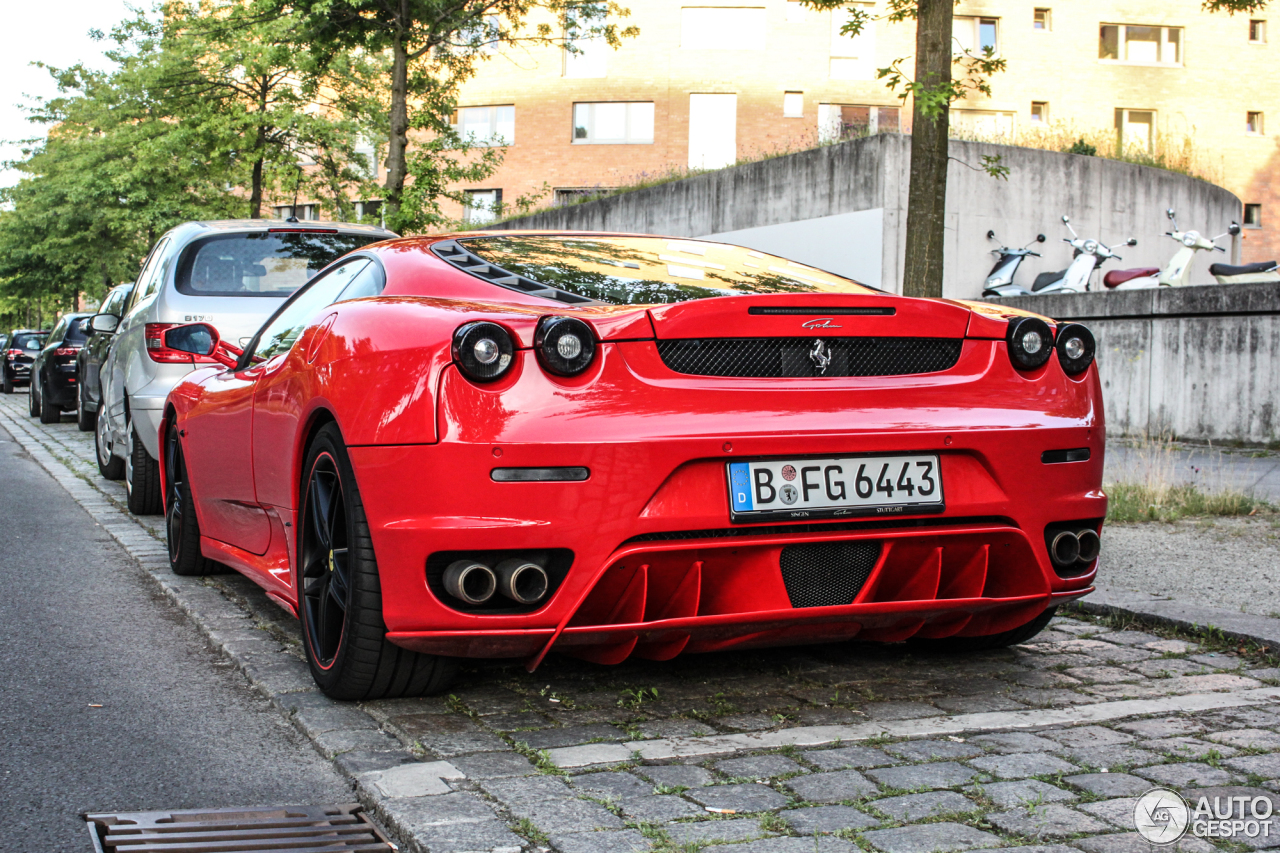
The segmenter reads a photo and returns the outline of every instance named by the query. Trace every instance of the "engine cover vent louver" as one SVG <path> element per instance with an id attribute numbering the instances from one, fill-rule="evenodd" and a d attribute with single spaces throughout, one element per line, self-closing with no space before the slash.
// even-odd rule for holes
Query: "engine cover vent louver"
<path id="1" fill-rule="evenodd" d="M 565 291 L 533 280 L 489 263 L 468 250 L 459 242 L 450 240 L 432 244 L 430 249 L 438 257 L 456 268 L 496 285 L 520 292 L 551 299 L 567 304 L 599 304 L 596 300 Z"/>
<path id="2" fill-rule="evenodd" d="M 845 377 L 894 376 L 936 372 L 953 368 L 958 361 L 963 343 L 960 339 L 928 338 L 825 338 L 798 337 L 794 338 L 760 338 L 659 340 L 657 346 L 664 364 L 675 372 L 691 375 L 758 378 L 832 376 Z M 812 357 L 814 347 L 821 340 L 823 360 Z M 819 363 L 828 359 L 824 370 Z"/>
<path id="3" fill-rule="evenodd" d="M 804 544 L 787 546 L 781 551 L 780 564 L 781 574 L 792 606 L 797 608 L 851 604 L 867 581 L 881 553 L 880 541 L 856 541 Z"/>

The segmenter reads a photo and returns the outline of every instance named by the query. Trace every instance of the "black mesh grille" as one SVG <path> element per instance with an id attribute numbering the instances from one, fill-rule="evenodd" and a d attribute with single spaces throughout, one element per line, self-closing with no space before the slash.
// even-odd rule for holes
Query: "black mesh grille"
<path id="1" fill-rule="evenodd" d="M 796 608 L 851 604 L 867 580 L 880 555 L 881 543 L 877 541 L 847 541 L 794 545 L 785 547 L 781 552 L 780 565 L 782 575 L 792 606 Z"/>
<path id="2" fill-rule="evenodd" d="M 731 377 L 892 376 L 935 372 L 950 369 L 958 361 L 963 341 L 959 339 L 866 338 L 745 338 L 741 339 L 703 339 L 659 340 L 657 344 L 660 356 L 667 367 L 681 374 Z M 824 358 L 829 358 L 825 371 L 819 368 Z M 822 346 L 816 353 L 814 348 L 820 339 Z"/>

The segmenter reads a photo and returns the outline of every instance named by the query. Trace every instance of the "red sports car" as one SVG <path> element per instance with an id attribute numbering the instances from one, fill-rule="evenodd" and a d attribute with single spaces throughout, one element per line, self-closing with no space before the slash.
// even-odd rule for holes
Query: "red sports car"
<path id="1" fill-rule="evenodd" d="M 168 330 L 166 345 L 222 362 L 193 372 L 172 391 L 161 430 L 170 557 L 176 573 L 200 575 L 224 563 L 248 575 L 300 619 L 312 673 L 326 694 L 351 699 L 432 692 L 445 687 L 458 657 L 525 657 L 531 669 L 551 650 L 602 663 L 736 648 L 858 639 L 976 650 L 1022 642 L 1044 627 L 1056 606 L 1091 591 L 1107 499 L 1101 489 L 1105 424 L 1092 337 L 1086 328 L 987 304 L 898 297 L 814 268 L 746 248 L 684 239 L 597 233 L 486 232 L 388 241 L 339 259 L 288 300 L 241 352 L 203 323 Z"/>

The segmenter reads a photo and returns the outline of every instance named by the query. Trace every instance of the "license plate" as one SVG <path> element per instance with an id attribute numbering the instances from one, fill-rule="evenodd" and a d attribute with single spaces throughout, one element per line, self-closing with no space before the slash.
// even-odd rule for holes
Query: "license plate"
<path id="1" fill-rule="evenodd" d="M 911 454 L 762 460 L 728 463 L 727 468 L 732 522 L 754 522 L 776 519 L 827 518 L 866 515 L 886 515 L 942 512 L 945 508 L 938 456 L 934 454 Z"/>

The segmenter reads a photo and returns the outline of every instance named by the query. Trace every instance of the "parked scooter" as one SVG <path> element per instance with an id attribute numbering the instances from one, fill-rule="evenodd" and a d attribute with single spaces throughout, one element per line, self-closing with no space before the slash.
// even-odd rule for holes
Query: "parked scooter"
<path id="1" fill-rule="evenodd" d="M 1165 213 L 1173 224 L 1174 230 L 1165 234 L 1182 244 L 1164 269 L 1151 267 L 1109 271 L 1103 278 L 1105 288 L 1121 290 L 1152 288 L 1162 286 L 1186 286 L 1189 282 L 1191 263 L 1197 251 L 1227 251 L 1222 247 L 1215 244 L 1217 240 L 1238 234 L 1241 228 L 1234 221 L 1226 232 L 1211 239 L 1207 239 L 1194 230 L 1183 232 L 1178 229 L 1175 211 L 1171 208 Z"/>
<path id="2" fill-rule="evenodd" d="M 1122 260 L 1109 247 L 1096 240 L 1080 238 L 1071 226 L 1069 216 L 1063 215 L 1062 221 L 1072 235 L 1071 239 L 1063 238 L 1074 250 L 1072 262 L 1065 270 L 1041 273 L 1037 276 L 1030 291 L 1022 290 L 1018 295 L 1043 295 L 1053 293 L 1081 293 L 1090 289 L 1090 279 L 1094 270 L 1107 260 Z M 1124 244 L 1131 246 L 1138 244 L 1135 238 L 1131 238 Z"/>
<path id="3" fill-rule="evenodd" d="M 1040 234 L 1024 248 L 1013 248 L 1003 246 L 991 252 L 998 258 L 986 280 L 983 293 L 983 297 L 1024 295 L 1028 292 L 1024 288 L 1013 283 L 1017 269 L 1027 256 L 1041 257 L 1040 253 L 1027 248 L 1034 242 L 1044 243 L 1046 239 L 1045 234 Z M 989 230 L 987 234 L 988 240 L 995 240 L 996 236 L 994 230 Z"/>
<path id="4" fill-rule="evenodd" d="M 1219 284 L 1256 283 L 1269 283 L 1280 282 L 1280 265 L 1275 260 L 1236 266 L 1221 264 L 1214 264 L 1209 267 L 1209 271 Z"/>

